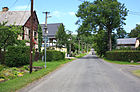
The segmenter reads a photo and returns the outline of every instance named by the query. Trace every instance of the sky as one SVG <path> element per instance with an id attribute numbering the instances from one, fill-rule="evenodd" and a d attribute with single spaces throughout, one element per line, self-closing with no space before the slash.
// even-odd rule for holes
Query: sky
<path id="1" fill-rule="evenodd" d="M 45 23 L 45 14 L 41 13 L 44 12 L 50 12 L 49 16 L 52 16 L 48 18 L 48 24 L 53 23 L 63 23 L 65 25 L 65 29 L 73 32 L 73 34 L 75 34 L 77 29 L 78 29 L 78 25 L 75 25 L 75 24 L 78 19 L 75 15 L 75 14 L 78 10 L 78 6 L 82 3 L 80 0 L 34 0 L 34 9 L 37 13 L 37 14 L 39 21 L 40 24 Z M 126 7 L 129 11 L 129 13 L 127 17 L 126 18 L 126 22 L 125 20 L 126 26 L 125 24 L 124 28 L 128 33 L 137 26 L 136 25 L 136 24 L 140 24 L 140 0 L 118 0 L 119 2 L 124 3 Z M 14 10 L 18 11 L 22 10 L 22 11 L 26 10 L 30 10 L 30 0 L 0 0 L 0 10 L 2 10 L 2 7 L 9 7 L 9 10 L 13 11 Z M 95 1 L 93 0 L 88 0 L 91 1 Z"/>

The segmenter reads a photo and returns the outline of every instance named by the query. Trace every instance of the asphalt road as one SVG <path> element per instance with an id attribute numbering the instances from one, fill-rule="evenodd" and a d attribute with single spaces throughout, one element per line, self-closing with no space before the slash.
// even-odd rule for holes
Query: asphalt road
<path id="1" fill-rule="evenodd" d="M 119 68 L 112 64 L 106 62 L 100 59 L 93 55 L 90 54 L 82 58 L 69 63 L 65 65 L 61 68 L 54 72 L 48 76 L 44 77 L 42 80 L 32 84 L 32 85 L 21 91 L 24 92 L 140 92 L 140 79 L 134 76 L 129 73 L 123 71 Z"/>

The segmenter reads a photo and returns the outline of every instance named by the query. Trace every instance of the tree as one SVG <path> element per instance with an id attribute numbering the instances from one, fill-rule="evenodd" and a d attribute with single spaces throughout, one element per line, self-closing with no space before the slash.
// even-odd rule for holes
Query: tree
<path id="1" fill-rule="evenodd" d="M 38 25 L 38 44 L 39 52 L 41 52 L 42 42 L 43 38 L 42 40 L 42 29 L 40 25 Z"/>
<path id="2" fill-rule="evenodd" d="M 19 34 L 20 35 L 22 33 L 21 28 L 20 26 L 16 26 L 12 25 L 9 27 L 4 25 L 6 25 L 6 22 L 2 22 L 4 23 L 0 23 L 0 60 L 1 58 L 3 62 L 1 63 L 4 63 L 4 58 L 3 60 L 4 56 L 3 55 L 4 55 L 7 48 L 9 46 L 19 45 L 20 44 L 21 46 L 21 42 L 23 45 L 23 42 L 22 41 L 18 41 L 17 39 Z M 2 49 L 4 52 L 4 53 L 2 56 Z"/>
<path id="3" fill-rule="evenodd" d="M 140 25 L 138 24 L 136 24 L 136 27 L 132 30 L 131 31 L 128 35 L 130 38 L 140 37 Z"/>
<path id="4" fill-rule="evenodd" d="M 13 45 L 18 44 L 18 39 L 17 41 L 18 35 L 22 34 L 21 33 L 21 27 L 12 25 L 9 27 L 4 25 L 7 23 L 0 23 L 0 35 L 1 33 L 0 37 L 1 41 L 0 39 L 0 49 L 3 49 L 5 51 L 7 46 L 9 46 Z"/>
<path id="5" fill-rule="evenodd" d="M 127 34 L 125 30 L 122 28 L 118 28 L 117 31 L 117 35 L 116 33 L 117 37 L 118 38 L 125 38 Z"/>
<path id="6" fill-rule="evenodd" d="M 97 52 L 97 53 L 101 58 L 104 54 L 105 56 L 105 53 L 108 49 L 107 45 L 108 43 L 107 32 L 104 31 L 106 30 L 101 30 L 97 33 L 99 34 L 94 34 L 93 38 L 94 36 L 93 40 L 94 38 L 93 42 L 94 40 L 93 47 Z"/>
<path id="7" fill-rule="evenodd" d="M 58 26 L 58 31 L 57 31 L 55 36 L 57 40 L 56 45 L 57 43 L 57 47 L 61 48 L 66 45 L 67 41 L 67 36 L 64 25 L 62 24 L 60 24 L 59 28 Z"/>
<path id="8" fill-rule="evenodd" d="M 125 4 L 122 4 L 116 0 L 96 0 L 92 2 L 90 2 L 86 1 L 79 6 L 79 9 L 76 15 L 80 19 L 76 22 L 81 26 L 79 27 L 83 26 L 84 30 L 85 31 L 89 30 L 92 31 L 96 32 L 104 29 L 108 33 L 107 37 L 108 35 L 108 44 L 109 50 L 112 50 L 111 35 L 112 32 L 116 29 L 123 26 L 125 24 L 124 22 L 126 15 L 127 17 L 127 12 L 128 12 L 124 5 Z M 86 30 L 84 27 L 88 28 Z"/>

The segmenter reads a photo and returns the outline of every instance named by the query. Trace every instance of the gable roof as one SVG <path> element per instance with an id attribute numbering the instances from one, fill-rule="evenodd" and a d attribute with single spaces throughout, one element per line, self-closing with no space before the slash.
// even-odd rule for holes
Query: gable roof
<path id="1" fill-rule="evenodd" d="M 137 39 L 138 38 L 120 38 L 122 39 L 117 39 L 117 43 L 118 45 L 121 44 L 135 44 Z"/>
<path id="2" fill-rule="evenodd" d="M 59 25 L 63 23 L 54 23 L 52 24 L 47 24 L 48 32 L 47 36 L 50 38 L 55 38 L 55 35 L 58 30 L 58 27 L 61 26 Z M 45 24 L 40 24 L 42 29 L 42 33 L 44 34 L 45 33 L 45 29 L 43 28 L 45 28 Z"/>
<path id="3" fill-rule="evenodd" d="M 5 11 L 7 12 L 0 11 L 0 23 L 5 22 L 7 22 L 6 26 L 15 25 L 23 26 L 27 21 L 31 15 L 30 11 Z"/>

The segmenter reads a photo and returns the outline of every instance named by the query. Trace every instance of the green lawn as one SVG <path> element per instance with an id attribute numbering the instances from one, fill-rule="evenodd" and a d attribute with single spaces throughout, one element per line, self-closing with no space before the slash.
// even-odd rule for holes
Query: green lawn
<path id="1" fill-rule="evenodd" d="M 132 71 L 133 74 L 139 77 L 140 77 L 140 70 L 136 70 Z"/>
<path id="2" fill-rule="evenodd" d="M 47 62 L 47 67 L 45 70 L 44 68 L 38 71 L 34 72 L 31 73 L 33 74 L 26 73 L 26 75 L 25 73 L 23 77 L 19 77 L 11 80 L 9 80 L 5 82 L 0 83 L 0 92 L 14 92 L 19 89 L 34 81 L 35 80 L 39 79 L 45 75 L 53 71 L 57 68 L 66 63 L 71 61 L 73 60 L 61 60 L 59 61 Z M 44 66 L 45 63 L 40 61 L 39 62 L 35 62 L 34 61 L 33 66 Z"/>
<path id="3" fill-rule="evenodd" d="M 106 61 L 112 63 L 125 65 L 140 65 L 140 63 L 132 63 L 125 61 L 115 61 L 109 60 L 105 58 L 102 58 Z"/>

